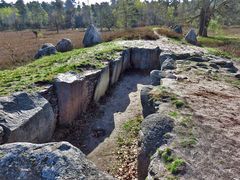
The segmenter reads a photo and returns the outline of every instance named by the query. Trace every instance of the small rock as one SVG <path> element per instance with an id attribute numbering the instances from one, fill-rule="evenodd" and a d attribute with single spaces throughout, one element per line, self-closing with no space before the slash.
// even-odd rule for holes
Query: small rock
<path id="1" fill-rule="evenodd" d="M 98 44 L 102 42 L 101 36 L 99 32 L 95 26 L 94 25 L 90 25 L 87 29 L 85 33 L 83 41 L 84 47 L 88 47 Z"/>
<path id="2" fill-rule="evenodd" d="M 206 69 L 208 69 L 208 65 L 203 63 L 197 63 L 196 66 Z"/>
<path id="3" fill-rule="evenodd" d="M 162 64 L 161 69 L 162 71 L 167 70 L 172 70 L 176 68 L 175 63 L 175 61 L 173 59 L 169 58 L 165 60 Z"/>
<path id="4" fill-rule="evenodd" d="M 209 66 L 215 69 L 219 69 L 219 66 L 218 65 L 214 63 L 210 63 Z"/>
<path id="5" fill-rule="evenodd" d="M 56 47 L 52 44 L 48 43 L 47 43 L 43 45 L 42 46 L 35 55 L 34 58 L 34 59 L 38 59 L 44 57 L 42 56 L 47 56 L 52 55 L 57 53 Z"/>
<path id="6" fill-rule="evenodd" d="M 210 61 L 206 58 L 201 56 L 193 56 L 187 59 L 188 60 L 196 62 L 206 62 Z"/>
<path id="7" fill-rule="evenodd" d="M 71 51 L 73 49 L 73 45 L 70 39 L 65 38 L 63 39 L 57 43 L 56 48 L 58 52 L 64 52 Z"/>
<path id="8" fill-rule="evenodd" d="M 3 142 L 4 130 L 2 126 L 0 126 L 0 144 L 4 143 Z"/>
<path id="9" fill-rule="evenodd" d="M 197 35 L 194 29 L 191 29 L 187 34 L 185 37 L 185 40 L 189 43 L 195 45 L 199 44 L 198 43 L 197 39 Z"/>
<path id="10" fill-rule="evenodd" d="M 153 86 L 157 86 L 160 85 L 161 77 L 162 79 L 161 75 L 161 71 L 159 70 L 154 70 L 150 72 L 151 83 Z"/>
<path id="11" fill-rule="evenodd" d="M 164 61 L 170 58 L 171 59 L 176 60 L 177 58 L 177 56 L 176 55 L 171 53 L 168 53 L 164 52 L 166 53 L 162 54 L 159 56 L 160 66 L 161 67 Z"/>
<path id="12" fill-rule="evenodd" d="M 235 74 L 235 78 L 239 79 L 240 81 L 240 73 L 236 73 L 238 74 Z"/>

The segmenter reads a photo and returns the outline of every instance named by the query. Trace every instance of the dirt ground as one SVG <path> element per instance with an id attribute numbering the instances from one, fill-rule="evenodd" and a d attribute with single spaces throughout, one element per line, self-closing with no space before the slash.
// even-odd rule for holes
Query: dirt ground
<path id="1" fill-rule="evenodd" d="M 98 168 L 106 172 L 112 170 L 113 166 L 117 164 L 117 155 L 116 153 L 118 145 L 117 144 L 117 138 L 122 129 L 122 125 L 127 121 L 136 117 L 142 114 L 142 110 L 140 98 L 140 91 L 143 85 L 150 85 L 150 77 L 147 75 L 139 72 L 133 71 L 135 72 L 127 72 L 119 81 L 110 91 L 105 98 L 103 98 L 97 106 L 94 113 L 89 113 L 87 116 L 80 120 L 81 122 L 85 122 L 85 124 L 81 123 L 82 127 L 78 125 L 63 137 L 64 140 L 68 141 L 82 150 L 87 156 L 91 160 L 96 164 Z M 132 167 L 136 169 L 136 161 L 134 167 Z"/>
<path id="2" fill-rule="evenodd" d="M 178 147 L 176 149 L 186 161 L 190 168 L 187 172 L 181 179 L 207 179 L 211 180 L 220 179 L 239 179 L 240 177 L 240 119 L 240 89 L 231 85 L 231 84 L 221 80 L 219 81 L 213 79 L 208 75 L 207 70 L 204 74 L 195 73 L 199 70 L 182 71 L 179 75 L 188 77 L 188 80 L 182 82 L 178 82 L 169 80 L 164 80 L 162 85 L 169 87 L 177 94 L 184 97 L 193 111 L 194 130 L 197 142 L 194 148 L 189 148 L 189 149 Z"/>

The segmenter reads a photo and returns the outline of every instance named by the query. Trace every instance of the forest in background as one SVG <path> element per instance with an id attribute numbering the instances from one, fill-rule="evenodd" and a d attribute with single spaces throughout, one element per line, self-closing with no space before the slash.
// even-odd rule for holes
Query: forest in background
<path id="1" fill-rule="evenodd" d="M 55 0 L 50 3 L 44 2 L 33 1 L 25 4 L 23 0 L 17 0 L 15 4 L 11 3 L 7 3 L 3 0 L 0 0 L 0 30 L 4 30 L 45 29 L 50 29 L 58 31 L 61 29 L 85 28 L 92 23 L 102 30 L 105 29 L 110 30 L 114 28 L 129 28 L 147 26 L 160 25 L 173 26 L 177 24 L 198 28 L 198 34 L 202 36 L 207 36 L 207 30 L 209 26 L 218 30 L 219 30 L 221 26 L 240 25 L 240 0 L 159 0 L 155 1 L 125 0 L 111 0 L 111 3 L 104 2 L 99 4 L 88 5 L 79 1 L 71 0 L 61 1 L 63 0 Z"/>

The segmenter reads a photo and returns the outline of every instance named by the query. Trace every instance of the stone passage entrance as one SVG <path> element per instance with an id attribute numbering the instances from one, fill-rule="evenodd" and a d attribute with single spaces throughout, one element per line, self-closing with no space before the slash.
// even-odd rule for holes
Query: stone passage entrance
<path id="1" fill-rule="evenodd" d="M 65 136 L 64 140 L 68 141 L 74 145 L 80 148 L 87 156 L 91 160 L 97 165 L 97 167 L 106 172 L 113 164 L 117 157 L 113 154 L 116 150 L 117 146 L 116 142 L 119 131 L 121 131 L 123 123 L 137 116 L 142 114 L 142 109 L 140 99 L 140 91 L 143 85 L 147 85 L 150 84 L 150 78 L 148 74 L 146 74 L 134 71 L 135 72 L 126 72 L 125 74 L 119 81 L 110 91 L 105 98 L 101 100 L 97 107 L 93 111 L 93 113 L 88 113 L 81 122 L 84 122 L 84 124 L 80 123 L 76 123 L 76 126 L 69 132 Z"/>

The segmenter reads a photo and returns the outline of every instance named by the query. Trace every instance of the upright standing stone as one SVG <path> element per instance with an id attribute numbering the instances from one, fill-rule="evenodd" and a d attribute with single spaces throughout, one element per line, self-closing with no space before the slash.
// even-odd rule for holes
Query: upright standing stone
<path id="1" fill-rule="evenodd" d="M 85 33 L 83 41 L 84 47 L 89 47 L 97 44 L 102 42 L 101 36 L 97 29 L 94 25 L 90 25 L 87 29 Z"/>
<path id="2" fill-rule="evenodd" d="M 187 34 L 185 37 L 185 40 L 189 43 L 195 45 L 197 45 L 197 35 L 194 29 L 191 29 Z"/>

